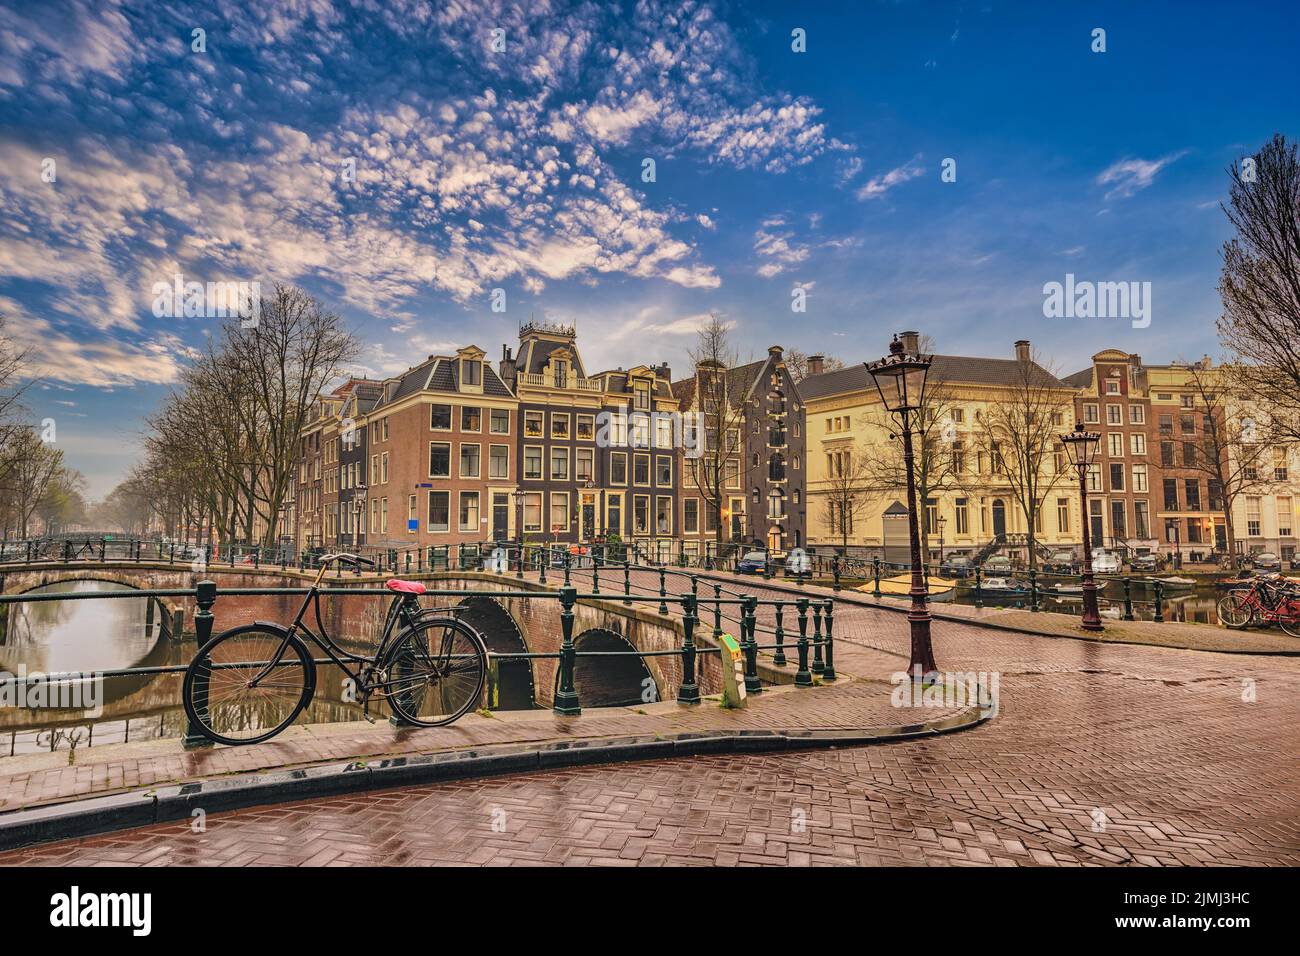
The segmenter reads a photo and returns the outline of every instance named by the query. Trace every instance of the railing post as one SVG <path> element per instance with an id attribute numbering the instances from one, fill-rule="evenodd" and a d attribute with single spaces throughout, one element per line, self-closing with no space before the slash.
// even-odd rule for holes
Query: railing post
<path id="1" fill-rule="evenodd" d="M 832 565 L 834 582 L 833 587 L 833 591 L 837 592 L 841 591 L 841 585 L 840 578 L 841 576 L 839 555 L 837 554 L 832 557 Z"/>
<path id="2" fill-rule="evenodd" d="M 683 612 L 682 681 L 676 698 L 680 704 L 700 704 L 700 694 L 696 678 L 696 647 L 694 641 L 694 632 L 699 620 L 697 612 L 698 605 L 696 597 L 692 595 L 683 595 L 681 600 Z"/>
<path id="3" fill-rule="evenodd" d="M 799 636 L 797 644 L 798 658 L 798 666 L 795 678 L 795 685 L 804 687 L 812 686 L 813 682 L 808 666 L 807 614 L 809 602 L 808 598 L 799 598 L 796 602 L 798 614 L 798 622 Z"/>
<path id="4" fill-rule="evenodd" d="M 763 688 L 757 672 L 757 661 L 758 649 L 756 631 L 756 615 L 757 597 L 745 596 L 742 608 L 742 629 L 747 635 L 747 642 L 744 646 L 745 654 L 745 687 L 747 696 L 761 693 Z"/>
<path id="5" fill-rule="evenodd" d="M 723 633 L 721 622 L 721 584 L 714 584 L 714 620 L 713 637 L 716 641 Z"/>
<path id="6" fill-rule="evenodd" d="M 1037 582 L 1037 573 L 1036 568 L 1031 567 L 1029 572 L 1031 609 L 1032 612 L 1040 612 L 1039 604 Z"/>
<path id="7" fill-rule="evenodd" d="M 823 681 L 829 682 L 837 680 L 833 660 L 833 618 L 834 600 L 826 600 L 824 626 L 825 652 L 825 666 L 822 676 Z"/>
<path id="8" fill-rule="evenodd" d="M 1135 620 L 1132 601 L 1131 582 L 1130 577 L 1126 576 L 1123 578 L 1124 596 L 1124 620 L 1129 621 Z"/>
<path id="9" fill-rule="evenodd" d="M 1158 580 L 1154 582 L 1155 602 L 1153 621 L 1159 623 L 1164 622 L 1163 609 L 1163 584 Z"/>
<path id="10" fill-rule="evenodd" d="M 582 713 L 574 684 L 575 650 L 573 642 L 574 618 L 573 608 L 576 603 L 577 590 L 567 583 L 560 589 L 562 637 L 559 661 L 559 672 L 553 710 L 560 715 L 576 715 Z"/>
<path id="11" fill-rule="evenodd" d="M 592 563 L 592 583 L 593 587 L 592 594 L 600 594 L 599 579 L 599 562 L 593 548 L 589 548 L 589 553 Z"/>
<path id="12" fill-rule="evenodd" d="M 787 662 L 784 650 L 783 612 L 784 602 L 778 601 L 774 603 L 775 617 L 775 648 L 772 662 L 778 666 L 784 666 Z"/>
<path id="13" fill-rule="evenodd" d="M 543 545 L 539 550 L 540 560 L 540 571 L 539 580 L 541 584 L 547 584 L 547 577 L 546 573 L 550 560 L 550 549 Z"/>
<path id="14" fill-rule="evenodd" d="M 525 550 L 524 545 L 521 543 L 518 547 L 516 554 L 516 579 L 521 580 L 524 578 L 524 572 Z M 430 558 L 431 570 L 432 568 L 432 554 Z"/>
<path id="15" fill-rule="evenodd" d="M 631 592 L 630 565 L 627 555 L 626 549 L 623 563 L 624 579 L 624 597 L 623 604 L 629 606 L 633 603 L 630 598 Z"/>
<path id="16" fill-rule="evenodd" d="M 881 561 L 879 556 L 873 556 L 873 578 L 874 582 L 873 591 L 873 597 L 879 601 L 882 595 L 880 586 L 881 578 Z"/>
<path id="17" fill-rule="evenodd" d="M 571 584 L 571 576 L 572 554 L 567 548 L 564 552 L 564 586 L 568 588 Z"/>
<path id="18" fill-rule="evenodd" d="M 660 615 L 667 615 L 669 611 L 666 600 L 667 595 L 666 586 L 666 571 L 662 566 L 659 570 L 660 585 L 659 594 L 661 600 L 659 610 Z"/>
<path id="19" fill-rule="evenodd" d="M 211 638 L 214 620 L 212 611 L 217 595 L 217 586 L 212 580 L 205 580 L 197 583 L 195 591 L 196 610 L 194 617 L 196 640 L 196 648 L 202 648 Z M 209 684 L 209 673 L 204 668 L 198 668 L 195 673 L 193 699 L 197 710 L 202 711 L 206 709 Z M 187 722 L 186 734 L 183 740 L 183 748 L 188 749 L 213 746 L 213 743 L 194 722 Z"/>
<path id="20" fill-rule="evenodd" d="M 982 570 L 978 565 L 975 570 L 975 601 L 974 605 L 977 609 L 984 607 L 982 595 Z"/>
<path id="21" fill-rule="evenodd" d="M 822 619 L 823 607 L 820 601 L 812 604 L 813 618 L 813 660 L 811 670 L 814 675 L 821 676 L 824 672 L 822 626 Z"/>
<path id="22" fill-rule="evenodd" d="M 106 558 L 106 543 L 105 539 L 101 537 L 100 546 L 100 550 L 99 559 L 102 563 Z"/>

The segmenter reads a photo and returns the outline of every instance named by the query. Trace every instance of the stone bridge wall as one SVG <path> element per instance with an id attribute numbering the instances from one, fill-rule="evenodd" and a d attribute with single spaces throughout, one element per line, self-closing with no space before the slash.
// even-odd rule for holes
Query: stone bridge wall
<path id="1" fill-rule="evenodd" d="M 188 566 L 145 562 L 124 567 L 120 562 L 75 561 L 0 570 L 0 593 L 15 594 L 60 581 L 96 579 L 147 589 L 193 589 L 201 579 L 216 582 L 219 593 L 214 608 L 214 633 L 258 620 L 287 623 L 297 611 L 302 595 L 222 595 L 222 590 L 241 588 L 302 588 L 315 577 L 315 573 L 273 568 L 223 568 L 212 566 L 199 575 Z M 438 590 L 501 592 L 499 601 L 514 618 L 531 652 L 550 653 L 558 652 L 562 638 L 560 600 L 553 598 L 507 596 L 520 590 L 557 592 L 557 587 L 518 581 L 515 577 L 476 572 L 447 572 L 408 576 Z M 580 601 L 575 608 L 574 639 L 593 627 L 621 633 L 638 651 L 660 651 L 681 648 L 682 632 L 679 614 L 659 615 L 652 601 L 623 606 L 620 596 Z M 330 595 L 321 597 L 321 614 L 327 632 L 354 651 L 379 640 L 389 601 L 381 595 Z M 643 658 L 662 699 L 674 699 L 681 680 L 681 657 L 665 655 Z M 553 697 L 558 661 L 550 659 L 533 660 L 537 704 L 550 706 Z M 718 693 L 721 686 L 720 659 L 716 653 L 697 656 L 697 679 L 704 694 Z M 380 587 L 387 576 L 330 575 L 325 582 L 330 587 Z M 183 611 L 185 635 L 193 636 L 194 598 L 177 597 L 164 599 Z M 700 647 L 712 646 L 708 628 L 699 627 L 695 636 Z M 459 604 L 459 598 L 443 596 L 423 599 L 425 604 Z M 309 608 L 306 620 L 315 629 L 315 618 Z"/>

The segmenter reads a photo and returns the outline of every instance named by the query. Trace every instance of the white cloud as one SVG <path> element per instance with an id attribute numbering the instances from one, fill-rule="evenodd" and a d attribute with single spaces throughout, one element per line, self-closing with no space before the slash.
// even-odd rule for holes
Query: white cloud
<path id="1" fill-rule="evenodd" d="M 881 198 L 894 187 L 923 175 L 924 170 L 920 164 L 921 158 L 919 154 L 907 163 L 872 178 L 863 186 L 857 190 L 856 197 L 860 200 L 868 200 Z"/>
<path id="2" fill-rule="evenodd" d="M 1097 185 L 1112 187 L 1105 194 L 1105 199 L 1130 197 L 1137 192 L 1150 186 L 1161 170 L 1186 154 L 1186 149 L 1152 160 L 1128 158 L 1113 163 L 1099 174 L 1096 180 Z"/>

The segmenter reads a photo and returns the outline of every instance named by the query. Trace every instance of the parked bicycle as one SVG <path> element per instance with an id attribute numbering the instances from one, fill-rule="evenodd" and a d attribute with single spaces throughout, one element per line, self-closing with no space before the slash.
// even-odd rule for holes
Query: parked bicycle
<path id="1" fill-rule="evenodd" d="M 1239 629 L 1251 626 L 1278 626 L 1291 637 L 1300 637 L 1300 586 L 1275 575 L 1253 578 L 1247 586 L 1235 588 L 1220 600 L 1217 607 L 1218 619 L 1225 627 Z"/>
<path id="2" fill-rule="evenodd" d="M 334 663 L 344 671 L 368 720 L 371 694 L 381 692 L 398 720 L 427 728 L 450 724 L 481 702 L 486 679 L 487 649 L 479 633 L 458 618 L 458 608 L 425 609 L 417 598 L 426 591 L 422 583 L 392 579 L 385 584 L 394 594 L 374 657 L 353 654 L 340 647 L 326 632 L 320 612 L 320 586 L 326 570 L 335 563 L 355 568 L 374 567 L 373 562 L 348 553 L 322 555 L 319 570 L 290 626 L 260 621 L 225 631 L 203 644 L 184 674 L 183 703 L 191 724 L 212 741 L 233 746 L 267 741 L 293 722 L 315 696 L 317 663 Z M 324 651 L 330 660 L 313 659 L 304 637 Z M 309 606 L 313 606 L 317 633 L 303 621 Z"/>

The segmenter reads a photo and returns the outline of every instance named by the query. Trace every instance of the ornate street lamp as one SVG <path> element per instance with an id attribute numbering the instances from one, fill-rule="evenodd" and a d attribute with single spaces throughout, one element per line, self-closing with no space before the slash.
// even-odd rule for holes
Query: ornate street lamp
<path id="1" fill-rule="evenodd" d="M 911 659 L 909 668 L 915 676 L 918 668 L 922 674 L 936 671 L 930 633 L 931 617 L 927 608 L 928 589 L 923 572 L 917 504 L 917 497 L 911 424 L 912 416 L 922 410 L 927 374 L 932 361 L 928 356 L 908 354 L 896 335 L 890 346 L 889 356 L 877 362 L 865 364 L 867 371 L 872 375 L 886 409 L 899 418 L 902 428 L 908 504 L 912 581 L 910 590 L 911 606 L 908 615 L 911 634 Z"/>
<path id="2" fill-rule="evenodd" d="M 943 564 L 944 538 L 946 522 L 946 517 L 940 516 L 937 520 L 939 537 L 939 562 L 941 566 Z"/>
<path id="3" fill-rule="evenodd" d="M 1088 505 L 1087 474 L 1095 459 L 1101 440 L 1101 434 L 1086 431 L 1081 424 L 1076 423 L 1074 431 L 1058 436 L 1066 448 L 1079 477 L 1083 550 L 1083 597 L 1082 628 L 1089 631 L 1104 631 L 1098 609 L 1097 588 L 1093 577 Z"/>

